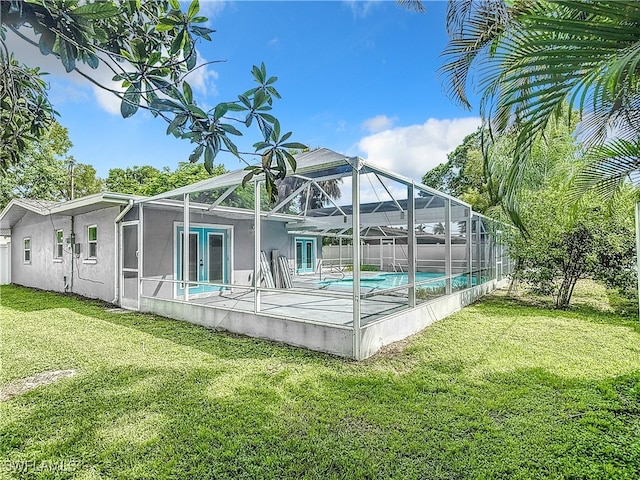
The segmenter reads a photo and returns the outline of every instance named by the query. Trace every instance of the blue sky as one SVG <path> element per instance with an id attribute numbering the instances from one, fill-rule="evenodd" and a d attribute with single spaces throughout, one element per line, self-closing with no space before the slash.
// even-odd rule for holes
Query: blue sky
<path id="1" fill-rule="evenodd" d="M 200 104 L 209 107 L 234 99 L 252 86 L 251 66 L 265 61 L 268 73 L 279 78 L 276 85 L 283 98 L 275 103 L 273 112 L 280 120 L 284 130 L 294 132 L 293 139 L 313 147 L 325 147 L 350 155 L 359 155 L 375 163 L 417 180 L 429 169 L 446 160 L 446 155 L 480 124 L 476 111 L 466 111 L 452 103 L 444 94 L 437 70 L 441 63 L 440 54 L 446 42 L 445 24 L 446 2 L 425 2 L 427 13 L 420 14 L 408 11 L 392 1 L 218 2 L 201 0 L 201 12 L 209 18 L 209 27 L 217 30 L 211 42 L 199 43 L 199 55 L 208 61 L 223 60 L 198 71 L 190 81 Z M 17 55 L 27 63 L 40 65 L 49 72 L 50 94 L 74 145 L 71 152 L 77 161 L 94 165 L 100 177 L 107 177 L 109 168 L 148 164 L 153 166 L 174 168 L 188 157 L 192 147 L 188 142 L 165 135 L 166 123 L 143 112 L 128 119 L 121 118 L 117 98 L 93 88 L 78 76 L 65 74 L 54 58 L 45 58 L 19 40 L 11 40 Z M 248 130 L 239 145 L 246 150 L 259 139 L 257 130 Z M 217 160 L 231 170 L 244 166 L 232 156 L 222 156 Z M 96 76 L 108 78 L 107 72 L 97 71 Z"/>

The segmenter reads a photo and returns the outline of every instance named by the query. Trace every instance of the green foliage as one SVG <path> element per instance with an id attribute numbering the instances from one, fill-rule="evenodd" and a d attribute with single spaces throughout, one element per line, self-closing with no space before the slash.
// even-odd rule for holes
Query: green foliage
<path id="1" fill-rule="evenodd" d="M 443 284 L 443 286 L 431 286 L 427 288 L 416 288 L 416 299 L 426 301 L 431 300 L 446 294 L 446 288 Z"/>
<path id="2" fill-rule="evenodd" d="M 515 131 L 514 147 L 508 172 L 500 189 L 508 209 L 515 206 L 525 164 L 531 159 L 533 146 L 541 139 L 545 130 L 565 104 L 578 109 L 580 114 L 587 112 L 580 124 L 580 138 L 590 150 L 587 156 L 590 160 L 577 178 L 574 194 L 593 187 L 602 197 L 610 197 L 633 174 L 638 173 L 640 78 L 638 66 L 640 59 L 640 11 L 635 0 L 603 0 L 595 2 L 566 0 L 553 1 L 541 0 L 482 0 L 474 2 L 450 2 L 447 17 L 449 41 L 443 53 L 445 60 L 442 70 L 448 92 L 452 98 L 466 107 L 471 107 L 466 93 L 471 84 L 483 92 L 480 107 L 482 117 L 495 138 Z M 476 72 L 475 82 L 469 81 Z"/>
<path id="3" fill-rule="evenodd" d="M 0 64 L 2 68 L 0 75 L 0 172 L 5 172 L 10 166 L 20 163 L 20 154 L 27 149 L 29 144 L 45 133 L 53 120 L 54 110 L 46 95 L 47 85 L 41 77 L 42 75 L 38 68 L 31 68 L 19 64 L 10 54 L 7 58 L 5 51 L 0 48 Z M 10 2 L 1 2 L 0 8 L 5 6 Z M 5 34 L 0 30 L 0 39 Z"/>
<path id="4" fill-rule="evenodd" d="M 360 267 L 360 270 L 363 271 L 370 271 L 374 272 L 379 271 L 379 266 L 375 265 L 362 264 Z"/>
<path id="5" fill-rule="evenodd" d="M 373 265 L 361 264 L 360 267 L 360 271 L 367 271 L 374 272 L 379 271 L 379 266 Z M 344 271 L 348 272 L 352 272 L 353 270 L 353 264 L 346 264 L 344 268 Z"/>
<path id="6" fill-rule="evenodd" d="M 495 193 L 490 191 L 492 186 L 486 172 L 482 150 L 482 131 L 479 127 L 477 131 L 465 137 L 462 143 L 452 152 L 448 154 L 448 162 L 439 165 L 425 174 L 422 179 L 422 183 L 445 193 L 455 196 L 472 205 L 475 212 L 485 213 L 492 207 L 496 206 L 498 202 Z"/>
<path id="7" fill-rule="evenodd" d="M 53 122 L 43 132 L 38 139 L 25 142 L 25 146 L 21 154 L 21 162 L 8 167 L 0 185 L 0 210 L 14 198 L 26 198 L 50 201 L 59 201 L 71 199 L 71 177 L 70 164 L 74 164 L 74 196 L 78 197 L 100 192 L 103 188 L 102 182 L 96 175 L 96 171 L 92 166 L 75 162 L 75 160 L 67 154 L 72 145 L 68 137 L 68 130 L 57 123 Z"/>
<path id="8" fill-rule="evenodd" d="M 311 184 L 308 189 L 303 189 L 297 196 L 297 203 L 295 196 L 281 211 L 295 214 L 303 212 L 308 209 L 319 209 L 324 207 L 330 203 L 330 199 L 336 200 L 341 197 L 340 185 L 343 179 L 332 179 L 317 182 L 317 184 Z M 308 182 L 298 177 L 290 176 L 277 182 L 278 190 L 278 203 L 283 201 L 301 187 Z"/>
<path id="9" fill-rule="evenodd" d="M 203 164 L 199 163 L 180 162 L 176 170 L 172 171 L 166 167 L 162 170 L 149 166 L 134 166 L 123 169 L 119 168 L 110 169 L 105 184 L 108 191 L 138 195 L 151 196 L 166 192 L 184 186 L 219 175 L 227 172 L 224 166 L 216 166 L 212 172 L 208 172 Z"/>
<path id="10" fill-rule="evenodd" d="M 110 169 L 107 177 L 105 180 L 105 186 L 108 191 L 112 192 L 139 195 L 148 195 L 147 190 L 152 183 L 156 181 L 157 177 L 161 175 L 161 171 L 151 166 L 133 166 L 125 169 L 117 168 Z"/>
<path id="11" fill-rule="evenodd" d="M 172 171 L 166 166 L 161 170 L 151 166 L 134 166 L 123 169 L 119 168 L 110 169 L 105 184 L 107 191 L 146 196 L 153 196 L 207 179 L 227 172 L 223 165 L 215 166 L 211 172 L 207 171 L 205 166 L 201 163 L 180 162 L 176 170 Z M 254 200 L 253 185 L 237 187 L 224 201 L 224 205 L 232 207 L 254 209 Z M 199 192 L 192 194 L 191 199 L 196 202 L 211 203 L 226 191 L 226 187 L 220 190 Z M 261 195 L 262 204 L 266 204 L 269 200 L 264 190 Z"/>
<path id="12" fill-rule="evenodd" d="M 573 205 L 568 201 L 569 183 L 565 164 L 556 165 L 554 175 L 544 183 L 536 187 L 522 187 L 518 196 L 522 221 L 527 233 L 516 229 L 505 233 L 511 253 L 516 259 L 516 277 L 534 286 L 540 293 L 553 295 L 558 308 L 568 308 L 577 280 L 589 277 L 603 281 L 609 286 L 626 292 L 635 282 L 634 260 L 635 254 L 634 206 L 635 196 L 629 188 L 622 192 L 614 210 L 607 208 L 602 199 L 592 194 L 584 196 L 579 204 Z"/>
<path id="13" fill-rule="evenodd" d="M 640 423 L 640 330 L 636 323 L 609 312 L 586 307 L 571 312 L 543 309 L 502 298 L 488 298 L 465 309 L 367 361 L 354 362 L 262 340 L 218 332 L 148 314 L 111 312 L 101 303 L 11 286 L 2 286 L 2 329 L 0 385 L 47 370 L 77 369 L 77 375 L 38 388 L 0 404 L 0 446 L 6 477 L 24 478 L 249 479 L 417 478 L 424 479 L 637 478 L 640 474 L 640 453 L 637 446 Z M 69 472 L 36 470 L 41 465 L 63 465 L 72 465 Z M 9 470 L 22 464 L 27 470 Z"/>
<path id="14" fill-rule="evenodd" d="M 199 15 L 199 1 L 192 0 L 184 13 L 178 1 L 162 1 L 150 0 L 115 2 L 111 1 L 89 2 L 48 0 L 41 2 L 6 1 L 0 3 L 0 17 L 2 24 L 0 59 L 3 65 L 2 91 L 9 94 L 2 96 L 2 139 L 9 138 L 3 146 L 0 169 L 19 161 L 19 155 L 24 147 L 16 131 L 38 136 L 51 118 L 53 112 L 38 72 L 12 63 L 5 44 L 5 29 L 10 29 L 26 41 L 33 42 L 19 30 L 31 27 L 39 38 L 37 43 L 43 55 L 52 54 L 58 57 L 68 72 L 77 71 L 88 80 L 121 98 L 121 115 L 126 118 L 144 109 L 168 122 L 167 133 L 195 144 L 188 161 L 196 162 L 203 157 L 205 169 L 212 174 L 216 157 L 222 151 L 230 152 L 248 164 L 232 139 L 243 134 L 236 126 L 247 128 L 256 125 L 263 140 L 254 144 L 255 154 L 261 157 L 261 165 L 248 167 L 247 181 L 256 173 L 264 173 L 270 201 L 278 199 L 276 181 L 285 177 L 287 168 L 295 169 L 295 161 L 286 149 L 306 147 L 291 140 L 291 132 L 281 134 L 280 122 L 271 114 L 273 100 L 281 97 L 275 86 L 278 77 L 268 75 L 264 64 L 253 67 L 251 73 L 257 85 L 238 95 L 236 100 L 224 101 L 205 112 L 195 99 L 187 76 L 199 67 L 196 46 L 198 41 L 209 41 L 214 30 L 202 26 L 208 19 Z M 114 90 L 80 68 L 83 64 L 94 70 L 101 64 L 107 64 L 114 72 L 113 80 L 120 82 L 124 92 Z"/>
<path id="15" fill-rule="evenodd" d="M 519 173 L 520 182 L 512 197 L 519 208 L 494 208 L 506 206 L 500 202 L 500 194 L 507 186 L 517 141 L 517 132 L 495 139 L 486 152 L 485 164 L 481 159 L 481 130 L 468 136 L 460 146 L 449 155 L 449 161 L 426 174 L 422 180 L 470 202 L 475 209 L 505 221 L 511 220 L 519 228 L 503 232 L 516 263 L 515 277 L 533 285 L 539 293 L 554 295 L 557 307 L 568 308 L 576 282 L 581 278 L 592 277 L 603 281 L 611 287 L 627 293 L 634 282 L 633 262 L 635 249 L 633 222 L 634 195 L 628 188 L 622 190 L 615 209 L 609 208 L 598 196 L 588 195 L 577 205 L 571 195 L 571 181 L 586 160 L 580 158 L 581 149 L 572 133 L 575 127 L 576 115 L 564 108 L 549 123 L 542 134 L 530 147 L 530 156 Z M 433 234 L 444 234 L 444 225 L 435 224 Z"/>

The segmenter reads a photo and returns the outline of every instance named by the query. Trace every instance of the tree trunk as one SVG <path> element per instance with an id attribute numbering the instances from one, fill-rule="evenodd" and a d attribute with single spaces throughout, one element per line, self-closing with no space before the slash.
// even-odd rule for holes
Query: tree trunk
<path id="1" fill-rule="evenodd" d="M 520 266 L 521 262 L 520 262 L 519 258 L 516 258 L 514 268 L 508 290 L 507 294 L 508 296 L 512 296 L 517 287 L 517 284 L 519 280 Z"/>
<path id="2" fill-rule="evenodd" d="M 556 308 L 561 309 L 568 309 L 569 305 L 575 286 L 577 282 L 581 276 L 579 273 L 574 275 L 569 275 L 564 277 L 556 298 Z"/>

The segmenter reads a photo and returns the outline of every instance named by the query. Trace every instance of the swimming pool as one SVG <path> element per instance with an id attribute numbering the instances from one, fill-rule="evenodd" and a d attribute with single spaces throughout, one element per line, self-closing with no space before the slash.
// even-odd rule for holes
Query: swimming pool
<path id="1" fill-rule="evenodd" d="M 361 288 L 374 289 L 385 289 L 397 287 L 408 284 L 408 273 L 393 273 L 381 273 L 374 276 L 363 276 L 360 280 L 360 284 Z M 445 275 L 441 273 L 423 272 L 416 272 L 415 277 L 416 283 L 427 282 L 423 285 L 419 285 L 418 288 L 441 288 L 445 286 L 445 280 L 434 281 L 428 282 L 430 280 L 437 280 Z M 349 288 L 353 287 L 353 277 L 346 277 L 342 279 L 331 279 L 318 282 L 319 285 L 328 286 L 333 286 Z M 468 285 L 466 275 L 460 275 L 452 278 L 452 286 L 455 288 L 464 288 Z"/>

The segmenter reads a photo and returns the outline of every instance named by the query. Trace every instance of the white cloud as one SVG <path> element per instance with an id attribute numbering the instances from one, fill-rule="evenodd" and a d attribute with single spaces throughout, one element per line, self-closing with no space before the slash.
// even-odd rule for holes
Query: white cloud
<path id="1" fill-rule="evenodd" d="M 412 179 L 419 181 L 426 172 L 439 164 L 447 161 L 447 154 L 454 150 L 461 143 L 465 136 L 473 132 L 480 124 L 480 119 L 476 117 L 451 119 L 438 119 L 430 118 L 424 124 L 393 128 L 363 138 L 359 141 L 357 146 L 362 155 L 368 162 Z"/>
<path id="2" fill-rule="evenodd" d="M 209 18 L 216 17 L 223 11 L 226 5 L 227 1 L 217 0 L 204 0 L 200 2 L 200 8 L 199 15 L 201 15 Z M 188 6 L 183 6 L 183 11 L 187 11 Z"/>
<path id="3" fill-rule="evenodd" d="M 115 73 L 102 61 L 95 70 L 79 65 L 79 69 L 90 76 L 100 84 L 112 90 L 123 93 L 125 89 L 121 87 L 121 82 L 117 82 L 111 81 Z M 112 92 L 92 84 L 92 89 L 97 102 L 106 112 L 116 115 L 120 115 L 121 100 Z M 78 77 L 79 81 L 87 81 L 78 74 L 74 72 L 72 77 Z"/>
<path id="4" fill-rule="evenodd" d="M 212 97 L 217 96 L 218 92 L 217 86 L 215 82 L 219 76 L 218 72 L 210 68 L 210 65 L 205 65 L 208 60 L 203 57 L 199 52 L 196 52 L 198 56 L 196 68 L 190 72 L 186 78 L 186 80 L 195 92 Z"/>
<path id="5" fill-rule="evenodd" d="M 390 128 L 396 123 L 398 117 L 388 117 L 385 115 L 377 115 L 377 116 L 370 118 L 366 120 L 362 123 L 362 128 L 366 130 L 370 133 L 377 133 Z"/>
<path id="6" fill-rule="evenodd" d="M 384 186 L 381 183 L 381 179 L 370 173 L 368 173 L 360 177 L 360 193 L 359 195 L 361 204 L 374 203 L 390 201 L 394 199 L 398 201 L 407 199 L 407 187 L 383 178 Z M 350 178 L 345 178 L 343 183 L 340 185 L 341 197 L 337 202 L 341 205 L 351 205 L 352 197 L 352 184 Z"/>
<path id="7" fill-rule="evenodd" d="M 105 110 L 110 113 L 119 114 L 120 110 L 120 100 L 110 92 L 91 84 L 77 72 L 67 73 L 59 59 L 52 54 L 48 55 L 42 55 L 37 47 L 19 38 L 11 32 L 7 32 L 7 43 L 17 59 L 27 65 L 34 67 L 40 67 L 41 71 L 51 74 L 44 77 L 45 81 L 57 77 L 70 81 L 79 86 L 79 91 L 66 88 L 56 90 L 56 99 L 57 103 L 80 101 L 85 97 L 82 92 L 82 88 L 91 85 L 97 103 Z M 77 62 L 77 67 L 100 84 L 118 91 L 124 91 L 120 87 L 119 83 L 110 81 L 115 73 L 103 62 L 100 63 L 97 69 L 92 69 L 82 62 Z M 39 39 L 33 31 L 25 28 L 20 32 L 35 42 Z"/>
<path id="8" fill-rule="evenodd" d="M 59 59 L 52 54 L 43 56 L 37 47 L 26 42 L 9 31 L 7 35 L 7 43 L 18 60 L 30 66 L 40 67 L 41 71 L 51 74 L 43 78 L 47 81 L 52 80 L 57 77 L 72 82 L 77 88 L 58 86 L 51 92 L 56 94 L 54 99 L 57 104 L 69 102 L 87 101 L 91 91 L 96 102 L 102 109 L 111 114 L 120 115 L 121 100 L 111 92 L 92 84 L 76 72 L 67 73 Z M 192 71 L 187 80 L 195 92 L 209 98 L 217 96 L 218 92 L 216 84 L 219 74 L 208 65 L 203 65 L 208 61 L 198 53 L 198 63 L 199 67 Z M 78 61 L 77 68 L 103 86 L 119 92 L 124 92 L 120 82 L 113 82 L 114 71 L 105 62 L 101 62 L 95 70 Z M 30 29 L 24 29 L 24 34 L 36 42 L 37 38 Z M 122 64 L 114 65 L 115 70 L 119 71 L 123 68 Z M 215 4 L 223 2 L 206 2 L 206 4 Z"/>
<path id="9" fill-rule="evenodd" d="M 354 16 L 362 18 L 366 16 L 371 8 L 375 5 L 381 2 L 381 0 L 343 0 L 349 6 Z"/>

